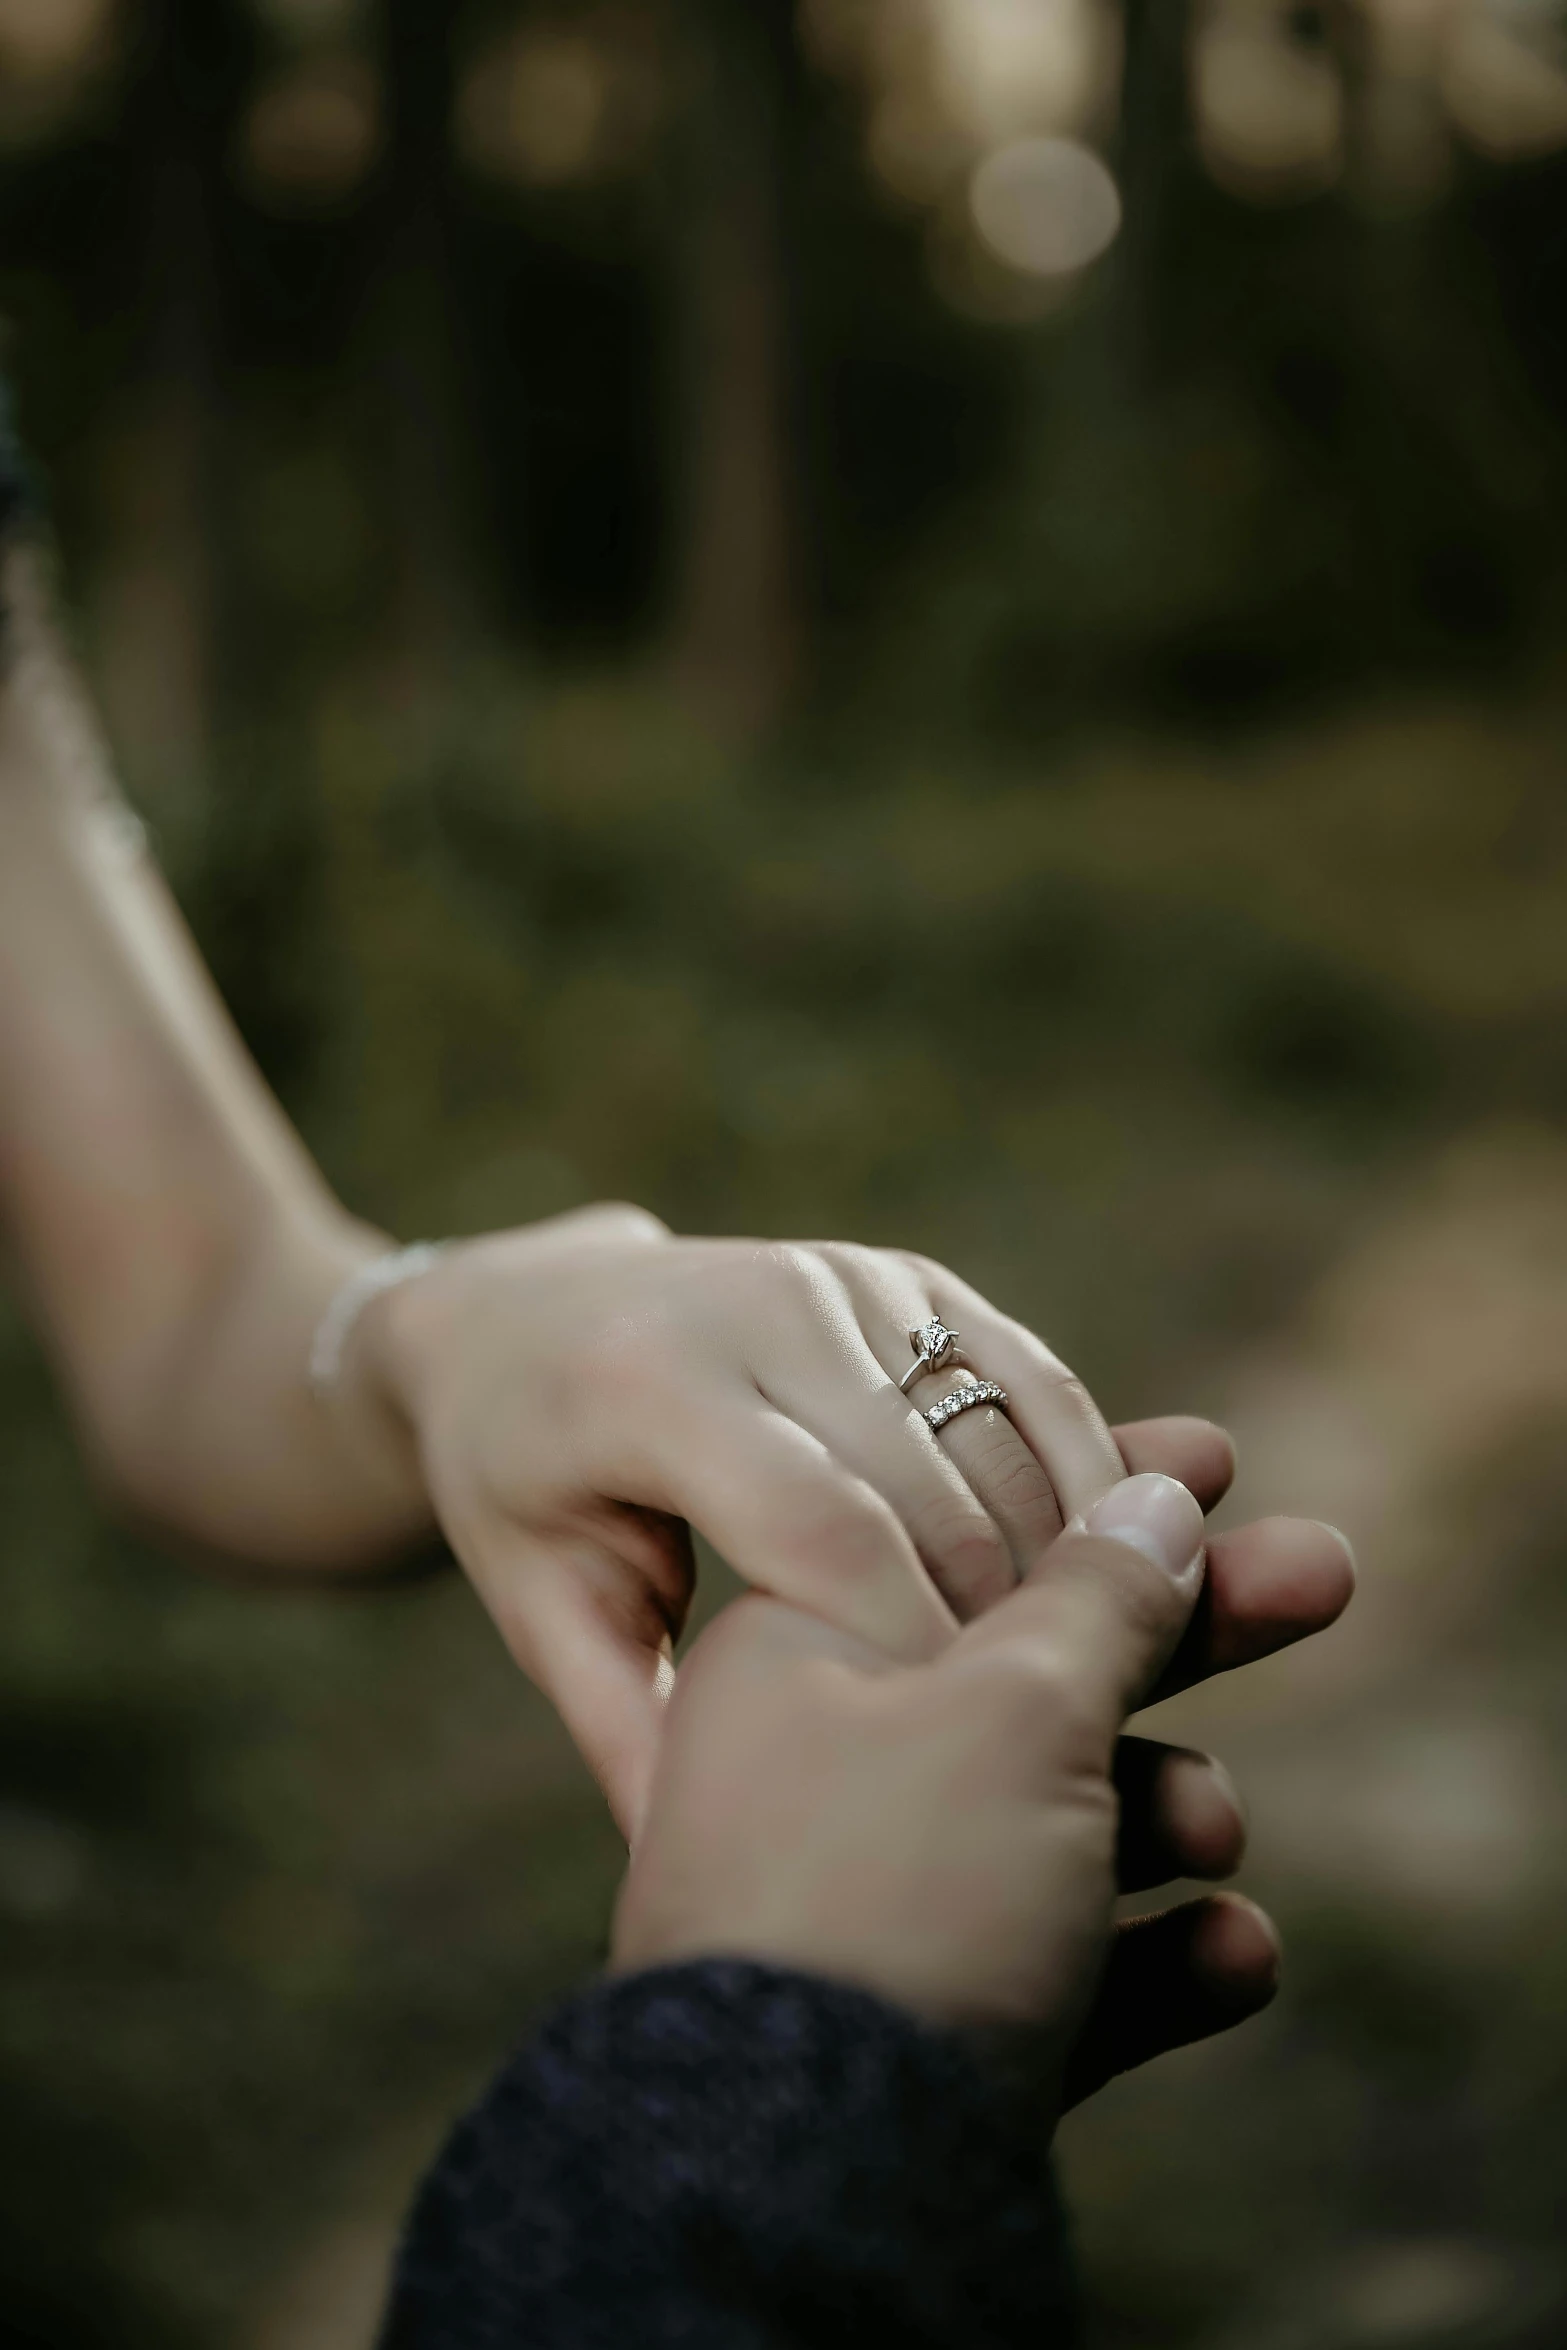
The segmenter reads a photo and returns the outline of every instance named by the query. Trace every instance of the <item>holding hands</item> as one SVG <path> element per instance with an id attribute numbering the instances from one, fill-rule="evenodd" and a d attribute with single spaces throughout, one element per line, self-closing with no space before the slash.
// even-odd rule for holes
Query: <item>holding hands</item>
<path id="1" fill-rule="evenodd" d="M 1118 1484 L 1042 1553 L 1019 1587 L 959 1634 L 931 1666 L 900 1666 L 819 1620 L 756 1596 L 738 1601 L 705 1633 L 679 1675 L 647 1822 L 619 1903 L 613 1949 L 620 1967 L 642 1967 L 722 1953 L 854 1982 L 938 2025 L 1029 2025 L 1042 2040 L 1058 2110 L 1132 2064 L 1237 2021 L 1272 1996 L 1278 1947 L 1262 1913 L 1234 1897 L 1211 1898 L 1123 1928 L 1106 1969 L 1114 1897 L 1177 1876 L 1226 1876 L 1244 1849 L 1244 1824 L 1229 1780 L 1208 1757 L 1121 1736 L 1123 1722 L 1162 1687 L 1191 1632 L 1203 1574 L 1203 1513 L 1187 1489 L 1169 1477 L 1145 1473 Z"/>
<path id="2" fill-rule="evenodd" d="M 115 788 L 27 548 L 0 536 L 0 1218 L 98 1475 L 136 1515 L 185 1548 L 293 1575 L 384 1567 L 439 1525 L 515 1658 L 556 1704 L 632 1844 L 612 1955 L 639 1983 L 612 1985 L 498 2087 L 420 2205 L 385 2343 L 630 2340 L 610 2305 L 624 2284 L 643 2340 L 658 2273 L 672 2341 L 738 2341 L 731 2319 L 749 2300 L 754 2339 L 820 2341 L 867 2286 L 864 2248 L 841 2218 L 881 2161 L 886 2291 L 908 2322 L 835 2338 L 971 2342 L 970 2306 L 993 2301 L 991 2251 L 1025 2264 L 1040 2210 L 1000 2181 L 983 2258 L 949 2244 L 952 2326 L 933 2328 L 922 2278 L 952 2221 L 954 2165 L 937 2164 L 919 2227 L 907 2192 L 909 2083 L 952 2071 L 912 2023 L 1027 2026 L 1040 2044 L 1053 2111 L 1158 2051 L 1223 2028 L 1272 1996 L 1278 1946 L 1259 1911 L 1222 1895 L 1113 1929 L 1116 1894 L 1234 1870 L 1246 1835 L 1235 1791 L 1211 1758 L 1125 1733 L 1149 1701 L 1325 1628 L 1348 1600 L 1353 1565 L 1331 1528 L 1274 1518 L 1204 1541 L 1234 1465 L 1223 1431 L 1189 1418 L 1112 1428 L 1044 1342 L 927 1258 L 847 1244 L 678 1239 L 642 1210 L 610 1206 L 400 1259 L 401 1280 L 375 1272 L 386 1243 L 340 1208 L 244 1052 Z M 693 1528 L 751 1587 L 673 1668 L 694 1593 Z M 850 2033 L 879 2045 L 880 2133 L 837 2133 Z M 813 2011 L 825 2037 L 819 2110 L 793 2113 Z M 718 1957 L 759 1963 L 760 1989 L 678 1965 Z M 1040 2294 L 1024 2279 L 1017 2327 L 984 2338 L 1037 2341 Z M 750 2027 L 776 1995 L 790 2030 L 771 2052 Z M 734 2180 L 736 2147 L 760 2162 L 754 2211 Z M 808 2313 L 779 2332 L 780 2286 Z M 616 2160 L 630 2165 L 624 2196 L 601 2198 Z M 683 2084 L 682 2048 L 718 2048 Z M 454 2309 L 483 2307 L 480 2331 L 454 2331 Z"/>
<path id="3" fill-rule="evenodd" d="M 566 2005 L 516 2055 L 451 2137 L 410 2215 L 383 2339 L 385 2350 L 451 2350 L 456 2343 L 802 2345 L 878 2343 L 1009 2350 L 1077 2342 L 1069 2266 L 1042 2152 L 1061 2110 L 1118 2070 L 1235 2022 L 1272 1996 L 1278 1945 L 1250 1903 L 1215 1897 L 1113 1931 L 1114 1897 L 1174 1874 L 1226 1874 L 1244 1837 L 1232 1790 L 1206 1758 L 1125 1738 L 1123 1721 L 1158 1691 L 1268 1638 L 1240 1575 L 1203 1622 L 1203 1512 L 1190 1490 L 1148 1472 L 1118 1483 L 1046 1548 L 1020 1584 L 926 1661 L 898 1661 L 820 1618 L 758 1593 L 742 1597 L 706 1631 L 682 1667 L 613 1931 L 613 1977 Z M 1348 1555 L 1326 1535 L 1296 1547 L 1295 1621 L 1346 1593 Z M 1171 1423 L 1162 1440 L 1219 1462 L 1217 1432 Z M 1026 2071 L 990 2062 L 997 2030 L 1028 2035 Z"/>
<path id="4" fill-rule="evenodd" d="M 1038 1567 L 1066 1522 L 1092 1509 L 1132 1470 L 1177 1479 L 1211 1508 L 1233 1473 L 1228 1439 L 1200 1420 L 1155 1420 L 1111 1432 L 1083 1388 L 1040 1340 L 934 1262 L 865 1247 L 676 1239 L 641 1210 L 610 1206 L 450 1248 L 421 1277 L 374 1300 L 352 1332 L 343 1358 L 343 1407 L 399 1427 L 445 1533 L 516 1658 L 557 1704 L 630 1835 L 645 1807 L 673 1675 L 670 1657 L 693 1595 L 689 1524 L 698 1527 L 748 1583 L 876 1656 L 927 1664 Z M 1306 1521 L 1267 1520 L 1210 1543 L 1206 1590 L 1163 1670 L 1162 1691 L 1271 1651 L 1332 1621 L 1348 1596 L 1350 1569 L 1341 1538 Z M 944 1415 L 932 1407 L 977 1391 L 994 1382 L 1008 1399 Z M 961 1349 L 929 1335 L 932 1322 L 961 1336 Z M 1141 1771 L 1156 1792 L 1172 1774 Z"/>
<path id="5" fill-rule="evenodd" d="M 641 1210 L 609 1206 L 449 1247 L 416 1278 L 372 1296 L 345 1332 L 325 1394 L 308 1377 L 312 1333 L 387 1244 L 342 1211 L 242 1051 L 167 892 L 120 811 L 90 713 L 61 650 L 27 550 L 0 548 L 10 655 L 0 675 L 0 1216 L 98 1472 L 137 1514 L 183 1546 L 294 1574 L 384 1565 L 439 1524 L 515 1657 L 553 1699 L 639 1851 L 622 1927 L 630 1950 L 686 1912 L 658 1892 L 704 1745 L 719 1805 L 730 1743 L 737 1785 L 759 1755 L 803 1735 L 780 1694 L 730 1724 L 726 1687 L 789 1690 L 824 1731 L 820 1765 L 838 1753 L 847 1783 L 907 1745 L 933 1837 L 962 1830 L 964 1787 L 982 1788 L 995 1741 L 974 1691 L 1004 1681 L 996 1722 L 1019 1710 L 1072 1734 L 1079 1787 L 1092 1783 L 1094 1915 L 1104 1924 L 1106 1787 L 1123 1798 L 1118 1868 L 1128 1886 L 1233 1867 L 1242 1829 L 1227 1783 L 1201 1760 L 1119 1736 L 1130 1706 L 1319 1630 L 1345 1604 L 1351 1568 L 1339 1537 L 1302 1521 L 1268 1520 L 1209 1542 L 1205 1578 L 1164 1579 L 1131 1667 L 1125 1639 L 1088 1609 L 1054 1647 L 1045 1686 L 992 1662 L 993 1624 L 1034 1622 L 1041 1595 L 1106 1550 L 1063 1527 L 1140 1491 L 1188 1520 L 1220 1499 L 1232 1470 L 1227 1439 L 1197 1420 L 1159 1420 L 1113 1430 L 1049 1347 L 937 1263 L 895 1251 L 844 1245 L 677 1239 Z M 676 1644 L 692 1600 L 694 1526 L 756 1592 L 707 1638 L 666 1728 Z M 1180 1932 L 1270 1964 L 1237 1911 L 1127 1939 L 1122 1968 Z M 995 1997 L 1014 2010 L 1042 1996 L 1033 1959 Z"/>

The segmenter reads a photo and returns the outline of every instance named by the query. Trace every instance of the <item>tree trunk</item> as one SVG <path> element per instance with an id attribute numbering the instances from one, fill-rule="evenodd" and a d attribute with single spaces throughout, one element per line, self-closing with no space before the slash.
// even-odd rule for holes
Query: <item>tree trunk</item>
<path id="1" fill-rule="evenodd" d="M 218 674 L 229 580 L 225 556 L 219 241 L 228 149 L 248 78 L 251 50 L 246 27 L 231 0 L 159 0 L 144 11 L 133 89 L 121 134 L 127 157 L 127 282 L 139 284 L 140 348 L 136 380 L 111 460 L 108 548 L 93 596 L 103 689 L 112 725 L 133 769 L 156 791 L 194 788 L 204 772 L 212 714 L 225 682 Z"/>
<path id="2" fill-rule="evenodd" d="M 774 0 L 693 0 L 688 15 L 699 90 L 693 102 L 678 225 L 682 327 L 677 404 L 683 523 L 677 561 L 673 651 L 677 676 L 714 719 L 747 734 L 761 730 L 778 714 L 797 675 L 800 653 L 790 407 L 785 201 L 794 61 L 791 15 Z"/>
<path id="3" fill-rule="evenodd" d="M 1127 0 L 1120 142 L 1120 181 L 1124 210 L 1122 233 L 1111 266 L 1114 358 L 1124 391 L 1134 399 L 1152 388 L 1166 359 L 1166 323 L 1172 301 L 1178 297 L 1178 274 L 1172 266 L 1172 220 L 1190 140 L 1188 0 Z"/>
<path id="4" fill-rule="evenodd" d="M 380 39 L 386 114 L 387 155 L 383 174 L 381 244 L 373 296 L 375 363 L 386 483 L 395 506 L 385 518 L 394 555 L 390 633 L 397 670 L 410 680 L 440 672 L 482 635 L 485 606 L 474 425 L 466 392 L 451 136 L 454 83 L 450 0 L 381 0 Z"/>

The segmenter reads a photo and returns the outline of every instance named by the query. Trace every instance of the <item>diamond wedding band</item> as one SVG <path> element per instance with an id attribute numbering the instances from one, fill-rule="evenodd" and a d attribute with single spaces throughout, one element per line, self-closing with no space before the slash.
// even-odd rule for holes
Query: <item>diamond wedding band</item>
<path id="1" fill-rule="evenodd" d="M 921 1414 L 934 1434 L 951 1420 L 969 1410 L 985 1406 L 993 1406 L 1005 1410 L 1008 1404 L 1007 1392 L 995 1382 L 986 1380 L 959 1386 Z"/>

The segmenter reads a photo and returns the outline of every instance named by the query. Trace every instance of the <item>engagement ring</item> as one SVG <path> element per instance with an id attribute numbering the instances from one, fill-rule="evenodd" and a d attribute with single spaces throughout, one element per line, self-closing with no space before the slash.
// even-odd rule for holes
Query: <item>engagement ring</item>
<path id="1" fill-rule="evenodd" d="M 933 1317 L 923 1325 L 909 1330 L 908 1336 L 917 1359 L 899 1382 L 900 1392 L 907 1395 L 916 1379 L 952 1364 L 959 1333 L 945 1326 L 939 1317 Z"/>

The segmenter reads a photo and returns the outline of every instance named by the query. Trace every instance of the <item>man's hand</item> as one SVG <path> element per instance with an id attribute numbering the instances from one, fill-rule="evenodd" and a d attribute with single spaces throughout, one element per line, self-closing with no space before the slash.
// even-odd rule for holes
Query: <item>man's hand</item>
<path id="1" fill-rule="evenodd" d="M 723 1951 L 851 1980 L 943 2024 L 1028 2024 L 1041 2034 L 1063 2103 L 1112 2069 L 1235 2019 L 1271 1996 L 1278 1946 L 1262 1913 L 1232 1898 L 1195 1904 L 1142 1931 L 1107 1968 L 1116 1891 L 1161 1873 L 1227 1873 L 1244 1839 L 1232 1791 L 1203 1759 L 1121 1741 L 1123 1722 L 1158 1689 L 1192 1630 L 1203 1574 L 1202 1509 L 1172 1478 L 1142 1474 L 1120 1484 L 1053 1544 L 1017 1590 L 966 1627 L 935 1662 L 900 1666 L 806 1613 L 754 1596 L 737 1602 L 707 1631 L 683 1666 L 670 1710 L 650 1805 L 618 1908 L 612 1952 L 623 1969 Z M 1117 1990 L 1151 1965 L 1146 2013 Z"/>

